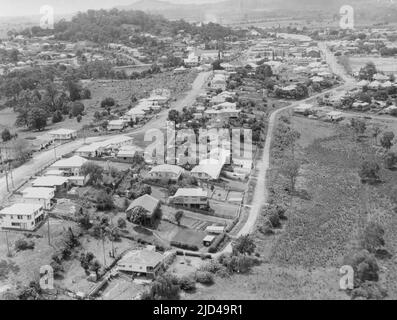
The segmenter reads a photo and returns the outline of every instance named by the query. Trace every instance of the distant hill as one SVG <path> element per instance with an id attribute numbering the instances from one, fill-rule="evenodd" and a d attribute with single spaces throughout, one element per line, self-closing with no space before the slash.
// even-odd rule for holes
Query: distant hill
<path id="1" fill-rule="evenodd" d="M 141 10 L 147 12 L 160 14 L 171 20 L 184 19 L 192 21 L 214 21 L 219 22 L 228 21 L 241 18 L 242 16 L 247 17 L 253 16 L 258 17 L 263 12 L 265 18 L 267 13 L 274 12 L 279 15 L 283 12 L 288 15 L 298 12 L 302 14 L 311 15 L 315 18 L 315 14 L 309 12 L 319 11 L 331 15 L 338 13 L 341 6 L 348 4 L 353 6 L 361 19 L 376 19 L 381 21 L 383 17 L 389 21 L 393 19 L 397 21 L 397 0 L 395 3 L 388 0 L 227 0 L 204 4 L 177 4 L 166 1 L 152 0 L 141 0 L 133 4 L 118 8 L 125 9 Z"/>

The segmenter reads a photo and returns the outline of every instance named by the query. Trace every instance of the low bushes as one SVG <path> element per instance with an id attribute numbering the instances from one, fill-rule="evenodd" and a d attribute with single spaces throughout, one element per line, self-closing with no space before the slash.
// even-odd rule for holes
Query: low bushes
<path id="1" fill-rule="evenodd" d="M 186 244 L 188 243 L 183 243 L 175 241 L 172 241 L 171 244 L 172 246 L 186 250 L 194 251 L 198 251 L 199 249 L 196 245 Z"/>
<path id="2" fill-rule="evenodd" d="M 196 284 L 194 279 L 190 277 L 186 276 L 185 276 L 180 279 L 179 278 L 179 283 L 181 290 L 185 291 L 186 292 L 191 292 L 195 291 L 196 287 Z"/>
<path id="3" fill-rule="evenodd" d="M 35 244 L 34 242 L 30 240 L 29 241 L 22 239 L 20 239 L 15 242 L 15 249 L 16 251 L 33 250 L 35 246 Z"/>
<path id="4" fill-rule="evenodd" d="M 209 272 L 203 271 L 197 271 L 195 274 L 195 278 L 196 282 L 207 285 L 211 285 L 214 283 L 214 279 L 213 275 Z"/>

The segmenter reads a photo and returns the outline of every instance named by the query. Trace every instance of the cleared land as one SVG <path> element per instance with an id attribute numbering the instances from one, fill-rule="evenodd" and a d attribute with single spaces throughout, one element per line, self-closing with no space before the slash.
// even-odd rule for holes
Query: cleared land
<path id="1" fill-rule="evenodd" d="M 314 121 L 299 117 L 292 117 L 290 126 L 302 134 L 295 147 L 295 156 L 302 165 L 296 187 L 298 192 L 293 197 L 285 190 L 289 182 L 277 171 L 282 159 L 272 159 L 272 168 L 268 174 L 270 203 L 283 204 L 288 208 L 286 213 L 287 219 L 280 229 L 276 229 L 274 235 L 266 236 L 258 230 L 255 234 L 257 249 L 264 262 L 261 266 L 255 267 L 249 275 L 240 275 L 229 278 L 216 277 L 216 285 L 209 287 L 200 287 L 195 294 L 186 298 L 199 299 L 211 299 L 215 297 L 221 299 L 350 299 L 347 294 L 339 290 L 339 271 L 344 256 L 359 248 L 363 230 L 370 220 L 381 224 L 385 230 L 386 247 L 394 256 L 397 248 L 397 237 L 394 231 L 397 225 L 397 219 L 394 212 L 397 204 L 392 202 L 393 195 L 391 190 L 397 186 L 397 172 L 382 168 L 380 173 L 383 183 L 375 186 L 362 185 L 358 173 L 362 160 L 376 148 L 369 136 L 361 141 L 356 141 L 345 126 Z M 393 258 L 386 260 L 377 260 L 380 267 L 380 284 L 387 289 L 389 298 L 395 299 L 397 295 L 397 272 Z M 267 218 L 265 209 L 256 225 L 261 226 Z M 395 123 L 381 129 L 397 130 L 397 124 Z"/>

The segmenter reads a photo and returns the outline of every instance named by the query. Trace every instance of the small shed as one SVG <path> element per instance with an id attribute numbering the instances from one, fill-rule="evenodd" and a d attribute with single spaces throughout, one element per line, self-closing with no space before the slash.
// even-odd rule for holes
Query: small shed
<path id="1" fill-rule="evenodd" d="M 213 242 L 215 238 L 215 236 L 213 235 L 207 235 L 203 240 L 203 244 L 205 247 L 209 247 Z"/>

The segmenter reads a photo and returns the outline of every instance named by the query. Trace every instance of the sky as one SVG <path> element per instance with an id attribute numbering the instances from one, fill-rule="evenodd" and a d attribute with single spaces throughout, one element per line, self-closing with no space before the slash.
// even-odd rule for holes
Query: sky
<path id="1" fill-rule="evenodd" d="M 112 7 L 132 4 L 139 0 L 0 0 L 0 17 L 11 17 L 35 15 L 39 15 L 41 6 L 49 5 L 53 7 L 55 15 L 60 14 L 71 13 L 79 11 L 85 11 L 88 9 L 98 9 L 103 8 L 107 9 Z M 177 3 L 201 3 L 212 2 L 215 0 L 168 0 L 166 1 Z"/>

